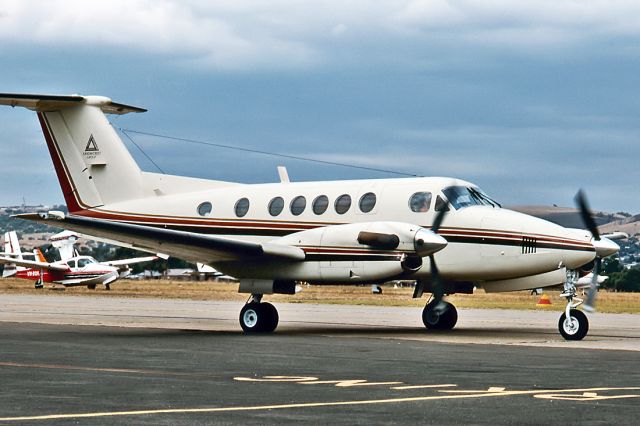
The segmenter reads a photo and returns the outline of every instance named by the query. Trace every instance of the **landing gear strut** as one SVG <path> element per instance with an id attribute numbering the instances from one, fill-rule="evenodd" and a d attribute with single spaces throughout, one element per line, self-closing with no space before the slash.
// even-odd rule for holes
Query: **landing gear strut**
<path id="1" fill-rule="evenodd" d="M 39 279 L 34 282 L 35 289 L 41 289 L 43 288 L 43 284 L 41 279 Z"/>
<path id="2" fill-rule="evenodd" d="M 437 330 L 450 330 L 455 327 L 458 318 L 457 311 L 454 305 L 443 300 L 438 301 L 434 299 L 429 302 L 425 307 L 422 314 L 422 318 L 425 328 Z"/>
<path id="3" fill-rule="evenodd" d="M 585 314 L 576 308 L 583 303 L 583 299 L 576 297 L 576 284 L 578 277 L 577 271 L 567 271 L 567 278 L 564 287 L 564 292 L 559 296 L 567 298 L 567 304 L 564 313 L 559 317 L 558 328 L 560 333 L 565 340 L 581 340 L 587 335 L 589 327 L 589 323 Z"/>
<path id="4" fill-rule="evenodd" d="M 279 317 L 277 310 L 271 303 L 261 303 L 262 295 L 260 294 L 253 294 L 241 311 L 239 317 L 241 327 L 246 332 L 273 332 L 278 325 Z"/>

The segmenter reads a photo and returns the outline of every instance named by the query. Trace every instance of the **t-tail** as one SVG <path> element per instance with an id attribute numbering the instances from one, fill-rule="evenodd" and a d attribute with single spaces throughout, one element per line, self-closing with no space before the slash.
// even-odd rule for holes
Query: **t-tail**
<path id="1" fill-rule="evenodd" d="M 203 186 L 202 180 L 197 179 L 143 172 L 129 152 L 116 131 L 109 122 L 105 114 L 125 114 L 135 112 L 146 112 L 143 108 L 117 103 L 108 98 L 99 96 L 12 94 L 0 94 L 0 105 L 21 106 L 37 112 L 39 120 L 63 193 L 68 208 L 71 213 L 138 199 L 188 191 Z"/>

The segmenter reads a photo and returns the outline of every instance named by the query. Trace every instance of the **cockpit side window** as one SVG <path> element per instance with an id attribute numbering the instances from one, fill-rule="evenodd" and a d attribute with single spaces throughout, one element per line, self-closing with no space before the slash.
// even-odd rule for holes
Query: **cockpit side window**
<path id="1" fill-rule="evenodd" d="M 432 194 L 429 192 L 415 192 L 409 200 L 409 206 L 412 212 L 428 212 L 430 208 L 432 198 Z"/>
<path id="2" fill-rule="evenodd" d="M 438 195 L 436 199 L 435 206 L 435 211 L 441 211 L 446 210 L 444 211 L 449 211 L 450 209 L 447 202 L 439 195 Z"/>
<path id="3" fill-rule="evenodd" d="M 78 260 L 78 268 L 83 268 L 88 265 L 93 263 L 92 260 L 92 259 L 87 258 L 83 258 Z"/>
<path id="4" fill-rule="evenodd" d="M 76 262 L 75 260 L 71 260 L 67 262 L 67 265 L 71 268 L 76 268 Z"/>

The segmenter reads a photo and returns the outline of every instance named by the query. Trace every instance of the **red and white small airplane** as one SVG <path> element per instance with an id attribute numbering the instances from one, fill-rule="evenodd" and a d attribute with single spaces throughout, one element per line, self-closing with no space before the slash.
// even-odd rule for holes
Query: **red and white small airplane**
<path id="1" fill-rule="evenodd" d="M 576 297 L 576 283 L 581 270 L 595 269 L 587 303 L 593 308 L 600 260 L 619 251 L 618 245 L 599 234 L 582 193 L 576 198 L 588 231 L 568 228 L 503 208 L 475 184 L 458 179 L 440 177 L 307 182 L 290 182 L 284 172 L 279 183 L 252 185 L 142 172 L 105 115 L 147 111 L 141 108 L 116 103 L 105 97 L 69 95 L 0 94 L 0 104 L 36 110 L 70 214 L 54 212 L 18 216 L 24 219 L 33 220 L 208 265 L 240 279 L 239 291 L 252 295 L 240 313 L 240 324 L 245 331 L 273 331 L 278 323 L 278 313 L 272 304 L 262 302 L 263 294 L 294 293 L 298 280 L 318 284 L 376 284 L 394 280 L 417 280 L 414 297 L 421 297 L 425 290 L 434 295 L 424 308 L 422 318 L 426 328 L 453 329 L 458 317 L 455 307 L 442 299 L 448 294 L 473 291 L 478 286 L 488 292 L 526 290 L 563 284 L 567 304 L 557 326 L 565 339 L 578 340 L 587 335 L 588 319 L 577 307 L 582 301 Z"/>
<path id="2" fill-rule="evenodd" d="M 5 249 L 5 253 L 0 258 L 0 264 L 5 264 L 2 277 L 13 277 L 30 280 L 35 280 L 35 288 L 42 288 L 44 283 L 60 284 L 66 287 L 77 286 L 86 286 L 91 289 L 95 289 L 97 285 L 104 285 L 106 290 L 110 290 L 110 284 L 118 279 L 129 275 L 130 271 L 129 265 L 156 260 L 158 258 L 154 256 L 118 260 L 105 262 L 99 262 L 92 257 L 75 255 L 71 257 L 65 256 L 62 260 L 55 262 L 48 262 L 39 249 L 34 250 L 36 260 L 25 260 L 14 231 L 5 234 L 5 247 L 9 246 L 11 251 Z"/>

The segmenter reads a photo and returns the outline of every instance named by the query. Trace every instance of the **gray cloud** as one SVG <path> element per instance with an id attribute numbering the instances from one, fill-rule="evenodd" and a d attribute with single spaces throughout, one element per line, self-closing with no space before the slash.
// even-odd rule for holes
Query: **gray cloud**
<path id="1" fill-rule="evenodd" d="M 359 64 L 365 62 L 395 65 L 398 61 L 423 66 L 441 62 L 421 59 L 414 53 L 428 52 L 446 56 L 447 48 L 463 45 L 490 48 L 516 55 L 539 54 L 549 56 L 554 52 L 588 46 L 614 38 L 625 47 L 637 46 L 640 24 L 635 18 L 640 12 L 640 4 L 632 1 L 607 2 L 597 1 L 570 2 L 546 0 L 533 3 L 516 0 L 464 1 L 427 0 L 375 2 L 358 0 L 347 2 L 341 1 L 301 2 L 293 0 L 268 2 L 139 0 L 115 0 L 107 3 L 61 0 L 42 2 L 35 0 L 7 0 L 5 21 L 0 29 L 0 39 L 20 44 L 58 45 L 73 48 L 80 46 L 109 46 L 139 52 L 154 52 L 183 65 L 215 70 L 296 69 L 348 62 Z M 408 53 L 405 46 L 413 46 Z"/>
<path id="2" fill-rule="evenodd" d="M 120 126 L 291 154 L 428 175 L 455 176 L 478 183 L 499 199 L 511 204 L 550 203 L 569 204 L 577 188 L 586 187 L 595 208 L 640 212 L 635 182 L 640 181 L 636 160 L 640 156 L 637 85 L 640 4 L 635 2 L 479 1 L 330 2 L 142 1 L 85 2 L 38 2 L 9 0 L 1 5 L 6 12 L 0 31 L 1 91 L 99 94 L 151 109 L 147 114 L 111 118 Z M 33 112 L 0 108 L 0 155 L 7 168 L 0 171 L 0 202 L 14 202 L 25 194 L 48 203 L 62 198 Z M 284 161 L 137 137 L 137 141 L 167 172 L 247 182 L 275 181 L 275 166 Z M 285 160 L 296 180 L 383 177 L 387 175 Z M 144 169 L 153 170 L 153 166 L 131 146 L 131 150 Z"/>

